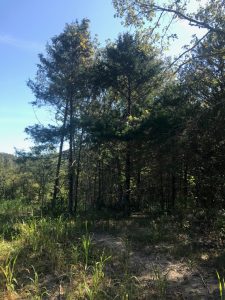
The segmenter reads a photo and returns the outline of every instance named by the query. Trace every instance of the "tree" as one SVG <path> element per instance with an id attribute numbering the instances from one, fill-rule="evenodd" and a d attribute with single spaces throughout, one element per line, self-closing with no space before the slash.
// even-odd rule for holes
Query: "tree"
<path id="1" fill-rule="evenodd" d="M 35 105 L 49 105 L 56 110 L 56 120 L 61 122 L 59 153 L 53 194 L 52 205 L 54 209 L 59 188 L 59 174 L 64 141 L 68 140 L 69 145 L 68 156 L 68 184 L 69 188 L 68 197 L 68 211 L 73 214 L 74 204 L 74 187 L 75 177 L 74 167 L 75 163 L 74 148 L 75 134 L 80 134 L 79 121 L 81 111 L 87 102 L 86 100 L 90 97 L 89 90 L 87 83 L 87 70 L 92 63 L 93 55 L 94 51 L 89 32 L 89 20 L 83 19 L 80 24 L 78 22 L 67 25 L 62 33 L 52 39 L 51 43 L 46 46 L 46 56 L 39 54 L 40 62 L 35 81 L 30 80 L 28 84 L 36 96 L 36 100 Z"/>
<path id="2" fill-rule="evenodd" d="M 157 52 L 140 34 L 132 35 L 127 33 L 123 35 L 120 35 L 117 41 L 108 45 L 100 54 L 99 60 L 96 66 L 96 84 L 102 88 L 101 101 L 102 105 L 107 108 L 102 111 L 101 120 L 96 122 L 105 122 L 101 129 L 101 136 L 111 140 L 116 139 L 123 142 L 122 148 L 125 153 L 124 161 L 125 169 L 125 182 L 124 213 L 128 216 L 130 213 L 131 178 L 132 168 L 132 155 L 135 145 L 134 146 L 135 136 L 131 133 L 146 113 L 154 97 L 157 88 L 160 89 L 163 85 L 159 75 L 162 66 L 162 62 L 157 56 Z M 108 129 L 104 134 L 102 128 Z"/>
<path id="3" fill-rule="evenodd" d="M 187 96 L 189 103 L 192 103 L 194 110 L 188 124 L 186 132 L 188 139 L 187 143 L 189 148 L 192 153 L 192 157 L 191 170 L 196 190 L 197 198 L 203 207 L 209 208 L 216 204 L 221 207 L 224 197 L 224 160 L 223 156 L 224 150 L 224 130 L 223 121 L 225 116 L 224 95 L 225 81 L 224 70 L 225 62 L 223 52 L 225 42 L 225 38 L 221 38 L 215 33 L 210 33 L 204 43 L 192 52 L 192 59 L 182 70 L 180 74 L 181 79 L 184 83 L 183 88 Z"/>
<path id="4" fill-rule="evenodd" d="M 20 178 L 20 197 L 25 200 L 29 202 L 37 200 L 40 203 L 42 211 L 46 203 L 49 192 L 53 182 L 53 180 L 51 176 L 54 169 L 55 149 L 50 146 L 44 145 L 32 147 L 29 152 L 20 151 L 16 150 L 16 161 L 18 168 L 17 172 Z"/>
<path id="5" fill-rule="evenodd" d="M 17 166 L 15 161 L 15 157 L 13 155 L 5 153 L 0 153 L 0 199 L 15 199 L 15 198 L 17 194 L 19 179 L 17 175 Z"/>
<path id="6" fill-rule="evenodd" d="M 160 38 L 161 42 L 165 39 L 177 38 L 177 34 L 171 31 L 172 24 L 178 20 L 178 19 L 187 21 L 189 25 L 204 29 L 207 31 L 201 38 L 195 37 L 193 40 L 191 46 L 187 46 L 185 50 L 170 64 L 170 67 L 178 62 L 178 66 L 182 63 L 181 58 L 184 58 L 184 64 L 188 59 L 187 53 L 188 54 L 201 43 L 207 36 L 210 32 L 216 34 L 222 38 L 224 38 L 225 34 L 224 22 L 225 22 L 225 0 L 210 0 L 203 6 L 199 6 L 198 10 L 192 13 L 189 12 L 189 1 L 185 0 L 171 1 L 172 2 L 167 1 L 147 0 L 113 0 L 113 3 L 116 10 L 116 16 L 125 18 L 125 23 L 127 26 L 134 25 L 139 28 L 146 27 L 147 24 L 147 34 L 151 36 L 155 36 L 155 41 Z"/>

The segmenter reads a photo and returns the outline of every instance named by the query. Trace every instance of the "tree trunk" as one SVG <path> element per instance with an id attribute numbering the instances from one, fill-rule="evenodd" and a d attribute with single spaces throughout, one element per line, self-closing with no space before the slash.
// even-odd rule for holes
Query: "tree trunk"
<path id="1" fill-rule="evenodd" d="M 68 197 L 68 208 L 69 214 L 73 214 L 74 194 L 74 151 L 73 147 L 74 143 L 73 144 L 74 138 L 74 133 L 73 114 L 73 103 L 72 98 L 71 96 L 69 103 L 69 115 L 70 119 L 69 130 L 69 156 L 68 175 L 69 190 Z"/>
<path id="2" fill-rule="evenodd" d="M 98 194 L 97 198 L 96 205 L 97 210 L 101 210 L 101 209 L 103 205 L 102 197 L 103 181 L 102 163 L 101 154 L 101 148 L 99 147 L 101 147 L 99 144 L 98 153 Z"/>
<path id="3" fill-rule="evenodd" d="M 125 216 L 130 216 L 130 189 L 131 171 L 131 143 L 132 142 L 128 141 L 126 143 L 126 150 L 125 169 L 125 201 L 124 210 Z M 127 107 L 127 117 L 131 116 L 131 87 L 129 77 L 128 80 L 128 88 Z"/>
<path id="4" fill-rule="evenodd" d="M 74 213 L 76 216 L 77 211 L 78 195 L 79 180 L 80 170 L 80 164 L 81 158 L 80 160 L 82 147 L 83 139 L 83 130 L 82 128 L 81 137 L 80 135 L 80 140 L 78 152 L 77 162 L 76 175 L 75 184 L 75 188 L 74 195 L 75 193 L 74 202 Z"/>
<path id="5" fill-rule="evenodd" d="M 164 193 L 163 178 L 163 174 L 164 173 L 160 172 L 160 204 L 162 212 L 164 212 L 165 208 L 165 202 Z"/>
<path id="6" fill-rule="evenodd" d="M 131 147 L 129 140 L 126 145 L 126 155 L 125 172 L 125 201 L 124 210 L 125 216 L 130 216 L 130 188 L 131 170 L 131 158 L 130 145 Z"/>
<path id="7" fill-rule="evenodd" d="M 64 139 L 66 123 L 67 119 L 68 111 L 68 100 L 66 103 L 66 106 L 64 114 L 62 130 L 62 133 L 60 141 L 59 153 L 58 158 L 56 172 L 54 186 L 52 202 L 52 210 L 54 211 L 55 209 L 57 196 L 59 191 L 59 175 L 61 166 L 62 154 Z"/>
<path id="8" fill-rule="evenodd" d="M 142 197 L 141 192 L 141 170 L 140 165 L 138 168 L 136 182 L 136 199 L 135 208 L 138 212 L 140 210 L 141 206 L 141 197 L 142 199 L 141 195 Z"/>
<path id="9" fill-rule="evenodd" d="M 185 203 L 185 208 L 187 208 L 188 196 L 188 179 L 187 174 L 188 176 L 188 169 L 186 164 L 184 169 L 183 184 L 183 195 Z"/>
<path id="10" fill-rule="evenodd" d="M 174 210 L 175 206 L 176 192 L 176 178 L 174 174 L 172 174 L 171 181 L 171 210 Z"/>
<path id="11" fill-rule="evenodd" d="M 117 168 L 118 184 L 118 201 L 117 206 L 120 207 L 122 206 L 123 197 L 123 193 L 122 178 L 121 166 L 119 157 L 117 155 L 116 160 Z"/>

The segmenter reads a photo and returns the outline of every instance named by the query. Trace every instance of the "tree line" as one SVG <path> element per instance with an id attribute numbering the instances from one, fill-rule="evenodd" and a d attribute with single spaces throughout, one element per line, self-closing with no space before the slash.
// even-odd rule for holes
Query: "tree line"
<path id="1" fill-rule="evenodd" d="M 44 205 L 49 202 L 51 211 L 56 211 L 59 206 L 72 215 L 76 215 L 79 210 L 93 209 L 119 212 L 126 217 L 134 211 L 148 211 L 155 210 L 171 212 L 177 209 L 200 208 L 210 210 L 224 208 L 225 190 L 225 130 L 224 126 L 225 114 L 225 90 L 224 65 L 225 61 L 224 6 L 220 6 L 221 1 L 211 1 L 194 15 L 189 15 L 185 10 L 185 1 L 175 1 L 174 6 L 158 8 L 157 4 L 146 6 L 148 1 L 124 1 L 116 0 L 114 4 L 118 14 L 125 17 L 127 22 L 136 26 L 137 30 L 133 33 L 121 33 L 116 40 L 108 42 L 105 47 L 100 47 L 91 37 L 88 20 L 67 24 L 62 33 L 54 37 L 46 47 L 46 53 L 39 55 L 39 62 L 35 79 L 29 80 L 28 84 L 35 96 L 34 107 L 47 106 L 54 112 L 55 124 L 47 126 L 36 124 L 25 129 L 36 144 L 30 153 L 18 153 L 17 160 L 22 161 L 22 166 L 31 164 L 39 178 L 35 182 L 39 188 L 36 196 Z M 165 56 L 158 40 L 165 37 L 162 30 L 160 38 L 153 33 L 164 13 L 172 13 L 173 18 L 185 18 L 194 25 L 207 29 L 207 33 L 201 38 L 195 37 L 192 44 L 184 54 L 173 61 Z M 153 20 L 154 15 L 153 28 L 142 30 L 140 20 L 147 18 Z"/>

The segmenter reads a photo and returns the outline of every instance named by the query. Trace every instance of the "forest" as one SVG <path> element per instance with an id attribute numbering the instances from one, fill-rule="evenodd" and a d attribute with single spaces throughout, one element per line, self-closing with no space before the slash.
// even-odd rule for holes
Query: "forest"
<path id="1" fill-rule="evenodd" d="M 193 13 L 189 13 L 185 0 L 168 2 L 140 0 L 113 0 L 116 17 L 121 18 L 126 26 L 134 28 L 119 35 L 116 40 L 110 41 L 103 47 L 90 33 L 90 21 L 85 19 L 66 25 L 60 34 L 50 39 L 44 53 L 40 54 L 35 78 L 29 79 L 27 85 L 35 97 L 34 108 L 48 108 L 54 116 L 54 123 L 46 126 L 40 123 L 30 125 L 24 130 L 35 145 L 28 151 L 16 151 L 15 156 L 0 152 L 0 299 L 7 299 L 193 299 L 225 299 L 225 125 L 225 0 L 210 0 Z M 170 29 L 171 23 L 181 20 L 202 29 L 203 36 L 193 36 L 191 43 L 183 48 L 183 52 L 174 59 L 166 55 L 166 50 L 177 36 Z"/>

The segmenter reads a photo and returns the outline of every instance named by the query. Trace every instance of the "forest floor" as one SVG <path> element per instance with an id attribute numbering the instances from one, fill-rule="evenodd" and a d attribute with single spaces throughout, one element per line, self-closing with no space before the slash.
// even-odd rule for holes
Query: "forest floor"
<path id="1" fill-rule="evenodd" d="M 173 216 L 166 216 L 153 219 L 143 215 L 135 215 L 129 220 L 120 220 L 116 225 L 111 221 L 113 230 L 110 231 L 110 221 L 108 225 L 108 229 L 98 233 L 94 232 L 93 239 L 97 245 L 111 250 L 114 257 L 122 255 L 127 262 L 128 273 L 134 275 L 137 280 L 140 294 L 137 299 L 220 299 L 218 288 L 218 279 L 215 271 L 223 273 L 224 269 L 225 261 L 223 230 L 218 231 L 218 227 L 214 226 L 208 224 L 203 213 L 199 212 L 197 217 L 191 213 L 181 220 Z"/>
<path id="2" fill-rule="evenodd" d="M 21 202 L 5 201 L 0 204 L 0 299 L 62 299 L 119 299 L 123 300 L 138 299 L 225 299 L 220 297 L 218 281 L 216 270 L 223 278 L 225 263 L 225 218 L 223 212 L 212 222 L 207 221 L 205 213 L 201 211 L 195 213 L 157 216 L 141 214 L 134 214 L 128 219 L 86 215 L 77 220 L 60 217 L 54 218 L 40 216 L 33 210 L 32 206 L 25 206 Z"/>
<path id="3" fill-rule="evenodd" d="M 218 282 L 215 277 L 215 271 L 205 264 L 203 262 L 209 259 L 209 254 L 203 253 L 201 259 L 200 265 L 188 258 L 182 257 L 179 259 L 170 254 L 173 245 L 169 243 L 164 243 L 162 242 L 153 246 L 146 245 L 141 247 L 135 246 L 133 251 L 131 248 L 127 250 L 126 241 L 119 236 L 114 236 L 107 234 L 94 234 L 94 240 L 97 245 L 101 245 L 101 247 L 106 247 L 112 251 L 116 255 L 124 254 L 129 256 L 129 270 L 130 274 L 135 274 L 135 277 L 140 286 L 139 287 L 142 292 L 140 298 L 147 299 L 154 299 L 154 296 L 164 299 L 219 299 L 218 290 Z"/>

